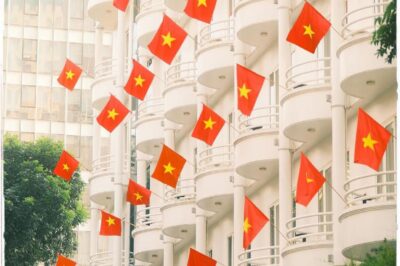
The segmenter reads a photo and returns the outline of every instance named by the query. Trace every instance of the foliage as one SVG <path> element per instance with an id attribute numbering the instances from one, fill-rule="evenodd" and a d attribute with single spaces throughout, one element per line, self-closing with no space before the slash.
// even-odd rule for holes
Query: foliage
<path id="1" fill-rule="evenodd" d="M 69 183 L 51 173 L 62 151 L 62 145 L 47 138 L 43 138 L 34 143 L 22 143 L 16 137 L 6 136 L 4 140 L 4 185 L 5 207 L 5 238 L 6 244 L 5 249 L 6 265 L 30 266 L 35 265 L 39 262 L 53 262 L 59 252 L 69 256 L 75 250 L 77 245 L 73 229 L 86 219 L 86 213 L 80 198 L 84 185 L 80 178 L 78 170 Z"/>
<path id="2" fill-rule="evenodd" d="M 394 58 L 396 58 L 397 53 L 396 44 L 396 0 L 392 0 L 388 5 L 382 17 L 378 17 L 375 21 L 376 29 L 373 33 L 372 42 L 375 46 L 379 46 L 377 52 L 378 57 L 382 57 L 386 56 L 385 61 L 391 64 Z"/>
<path id="3" fill-rule="evenodd" d="M 367 254 L 366 259 L 362 262 L 360 266 L 395 266 L 396 264 L 396 251 L 395 246 L 394 244 L 389 242 L 385 239 L 382 245 L 375 249 L 372 249 L 370 253 Z"/>

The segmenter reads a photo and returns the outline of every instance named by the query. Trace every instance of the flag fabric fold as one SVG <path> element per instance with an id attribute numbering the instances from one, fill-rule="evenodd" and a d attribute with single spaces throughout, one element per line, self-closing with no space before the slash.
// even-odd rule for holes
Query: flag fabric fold
<path id="1" fill-rule="evenodd" d="M 187 266 L 216 266 L 216 264 L 217 262 L 213 259 L 199 252 L 194 249 L 190 248 L 189 256 L 188 259 Z"/>
<path id="2" fill-rule="evenodd" d="M 151 191 L 132 180 L 130 178 L 129 181 L 127 193 L 127 201 L 131 203 L 133 205 L 149 205 L 150 201 Z"/>
<path id="3" fill-rule="evenodd" d="M 120 236 L 121 234 L 121 219 L 106 212 L 105 211 L 101 211 L 101 218 L 100 235 L 107 236 Z"/>
<path id="4" fill-rule="evenodd" d="M 209 145 L 212 145 L 225 123 L 224 119 L 207 106 L 203 104 L 203 108 L 194 129 L 192 133 L 192 137 L 196 138 L 204 142 Z"/>
<path id="5" fill-rule="evenodd" d="M 82 69 L 71 61 L 72 60 L 66 59 L 65 65 L 64 66 L 57 80 L 59 83 L 61 85 L 69 90 L 73 90 L 82 73 Z"/>
<path id="6" fill-rule="evenodd" d="M 113 0 L 113 6 L 122 11 L 125 12 L 127 7 L 129 3 L 129 0 Z"/>
<path id="7" fill-rule="evenodd" d="M 56 266 L 74 266 L 78 264 L 74 261 L 68 258 L 61 255 L 58 255 Z"/>
<path id="8" fill-rule="evenodd" d="M 269 220 L 267 216 L 260 210 L 257 207 L 248 197 L 245 197 L 244 213 L 243 232 L 243 249 L 247 249 L 253 240 L 258 234 L 264 226 Z"/>
<path id="9" fill-rule="evenodd" d="M 111 95 L 108 102 L 107 103 L 100 114 L 99 114 L 97 118 L 97 122 L 104 128 L 108 131 L 111 132 L 121 123 L 129 112 L 130 112 L 129 109 L 124 106 L 124 104 L 119 101 L 115 96 Z"/>
<path id="10" fill-rule="evenodd" d="M 79 162 L 71 155 L 67 152 L 68 151 L 63 150 L 59 159 L 53 171 L 54 174 L 62 178 L 67 181 L 70 181 L 74 173 L 78 167 L 79 166 Z"/>
<path id="11" fill-rule="evenodd" d="M 154 74 L 136 60 L 133 60 L 133 68 L 131 72 L 130 76 L 124 88 L 127 93 L 143 101 L 154 78 Z"/>
<path id="12" fill-rule="evenodd" d="M 184 11 L 189 17 L 196 19 L 209 24 L 211 22 L 216 4 L 216 0 L 188 0 L 185 8 Z"/>
<path id="13" fill-rule="evenodd" d="M 265 79 L 266 78 L 241 65 L 237 64 L 237 69 L 238 103 L 238 109 L 245 115 L 250 116 L 252 112 L 260 92 Z"/>
<path id="14" fill-rule="evenodd" d="M 175 188 L 179 178 L 181 172 L 187 160 L 164 144 L 158 160 L 157 164 L 153 173 L 152 177 L 169 186 Z"/>

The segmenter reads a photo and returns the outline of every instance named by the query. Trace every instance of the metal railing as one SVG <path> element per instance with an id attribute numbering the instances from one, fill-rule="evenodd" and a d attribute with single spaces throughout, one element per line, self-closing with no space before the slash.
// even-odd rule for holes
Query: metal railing
<path id="1" fill-rule="evenodd" d="M 113 261 L 113 253 L 110 251 L 106 252 L 102 252 L 95 254 L 90 257 L 90 265 L 93 266 L 105 266 L 112 265 Z M 121 266 L 128 266 L 133 265 L 134 261 L 133 254 L 134 256 L 133 252 L 128 252 L 128 253 L 124 250 L 123 249 L 121 256 L 122 260 L 121 258 L 122 263 Z M 126 256 L 129 256 L 129 265 L 125 265 Z"/>
<path id="2" fill-rule="evenodd" d="M 239 128 L 240 135 L 241 134 L 258 130 L 263 129 L 279 129 L 279 105 L 271 105 L 273 106 L 261 107 L 253 109 L 251 116 L 247 116 L 240 114 L 238 118 Z"/>
<path id="3" fill-rule="evenodd" d="M 144 101 L 139 104 L 138 109 L 138 119 L 159 115 L 162 115 L 164 111 L 164 105 L 163 98 L 152 98 L 154 99 L 149 99 Z"/>
<path id="4" fill-rule="evenodd" d="M 377 203 L 396 202 L 397 197 L 396 188 L 397 188 L 396 171 L 385 171 L 356 177 L 349 179 L 344 185 L 345 193 L 344 197 L 347 203 L 347 207 L 354 206 L 366 206 Z"/>
<path id="5" fill-rule="evenodd" d="M 223 145 L 221 146 L 210 147 L 202 151 L 198 154 L 197 167 L 197 172 L 199 173 L 219 168 L 220 167 L 229 167 L 233 165 L 234 154 L 232 145 Z"/>
<path id="6" fill-rule="evenodd" d="M 185 62 L 174 64 L 170 67 L 168 69 L 166 72 L 165 77 L 166 83 L 166 87 L 169 87 L 175 83 L 179 82 L 190 81 L 195 81 L 196 79 L 196 65 L 194 61 L 188 61 L 190 62 Z"/>
<path id="7" fill-rule="evenodd" d="M 116 163 L 115 157 L 109 154 L 109 155 L 102 156 L 99 158 L 95 160 L 93 160 L 92 165 L 93 170 L 92 171 L 92 177 L 91 179 L 95 178 L 109 174 L 113 174 L 114 172 L 114 167 Z M 123 157 L 123 172 L 124 174 L 128 174 L 130 170 L 130 163 L 129 156 L 130 155 L 126 154 Z"/>
<path id="8" fill-rule="evenodd" d="M 175 189 L 173 189 L 169 187 L 165 187 L 164 195 L 164 199 L 166 203 L 169 203 L 182 201 L 186 201 L 194 199 L 196 195 L 195 188 L 195 182 L 193 178 L 188 179 L 187 177 L 186 179 L 181 177 L 178 181 L 177 185 Z"/>
<path id="9" fill-rule="evenodd" d="M 240 261 L 238 265 L 240 266 L 273 265 L 279 265 L 279 246 L 266 246 L 268 247 L 264 247 L 247 250 L 239 255 L 239 259 Z"/>
<path id="10" fill-rule="evenodd" d="M 162 215 L 160 209 L 161 208 L 157 206 L 153 206 L 151 207 L 146 207 L 141 209 L 137 211 L 136 216 L 136 225 L 135 230 L 142 229 L 152 226 L 161 226 L 162 222 Z"/>
<path id="11" fill-rule="evenodd" d="M 140 1 L 139 10 L 138 14 L 139 13 L 145 12 L 153 9 L 160 8 L 164 7 L 164 1 L 162 0 L 142 0 Z"/>
<path id="12" fill-rule="evenodd" d="M 325 58 L 320 58 L 306 61 L 295 65 L 288 69 L 286 73 L 286 88 L 289 90 L 294 90 L 298 88 L 309 86 L 320 85 L 326 85 L 330 84 L 331 77 L 330 76 L 330 68 L 331 70 L 330 62 L 330 58 L 329 57 Z"/>
<path id="13" fill-rule="evenodd" d="M 351 38 L 358 34 L 368 33 L 370 34 L 374 31 L 375 27 L 375 19 L 383 15 L 386 8 L 388 4 L 388 1 L 383 1 L 380 3 L 370 4 L 353 10 L 345 14 L 342 20 L 342 36 L 346 39 Z"/>
<path id="14" fill-rule="evenodd" d="M 198 37 L 198 47 L 202 47 L 207 44 L 214 42 L 229 41 L 233 41 L 234 39 L 235 34 L 234 29 L 234 20 L 228 19 L 229 20 L 224 20 L 212 23 L 212 24 L 206 26 L 200 30 Z"/>
<path id="15" fill-rule="evenodd" d="M 94 67 L 95 79 L 99 79 L 109 77 L 117 73 L 117 68 L 118 60 L 115 58 L 110 58 L 102 61 Z M 129 62 L 128 63 L 128 58 L 125 58 L 124 63 L 125 72 L 128 72 Z"/>
<path id="16" fill-rule="evenodd" d="M 287 237 L 291 245 L 300 244 L 306 244 L 324 241 L 331 241 L 333 233 L 332 232 L 332 228 L 333 224 L 332 219 L 332 212 L 320 212 L 322 213 L 317 213 L 300 216 L 291 219 L 286 223 L 287 231 Z"/>

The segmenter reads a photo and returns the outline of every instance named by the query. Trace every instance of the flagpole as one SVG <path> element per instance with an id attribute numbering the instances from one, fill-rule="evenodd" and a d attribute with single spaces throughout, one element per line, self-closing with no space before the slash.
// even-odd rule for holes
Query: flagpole
<path id="1" fill-rule="evenodd" d="M 340 194 L 332 185 L 327 179 L 326 182 L 329 186 L 340 198 L 345 204 L 347 207 L 347 203 L 343 196 L 341 195 Z"/>
<path id="2" fill-rule="evenodd" d="M 270 221 L 271 224 L 278 232 L 286 241 L 289 245 L 291 244 L 287 237 L 284 235 L 274 223 Z"/>
<path id="3" fill-rule="evenodd" d="M 236 133 L 240 134 L 240 131 L 233 126 L 232 123 L 228 123 L 230 127 L 234 130 L 235 130 Z"/>

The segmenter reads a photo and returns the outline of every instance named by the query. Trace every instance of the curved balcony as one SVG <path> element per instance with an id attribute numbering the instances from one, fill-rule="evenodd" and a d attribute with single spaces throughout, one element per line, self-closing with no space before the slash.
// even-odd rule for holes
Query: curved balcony
<path id="1" fill-rule="evenodd" d="M 163 216 L 163 232 L 164 234 L 174 238 L 185 239 L 189 239 L 195 237 L 195 214 L 193 210 L 195 209 L 195 182 L 193 178 L 187 179 L 181 177 L 178 181 L 176 189 L 166 188 L 164 195 L 164 205 L 161 209 Z"/>
<path id="2" fill-rule="evenodd" d="M 345 15 L 342 21 L 343 29 L 342 34 L 345 40 L 342 45 L 338 50 L 338 55 L 340 59 L 340 64 L 341 88 L 348 94 L 360 98 L 371 98 L 379 94 L 390 88 L 395 89 L 396 79 L 396 60 L 391 64 L 385 63 L 384 58 L 378 58 L 376 54 L 378 47 L 371 44 L 372 33 L 375 29 L 374 22 L 377 17 L 382 16 L 388 3 L 367 4 L 370 2 L 366 0 L 363 5 L 358 4 L 357 9 L 353 9 Z"/>
<path id="3" fill-rule="evenodd" d="M 196 93 L 196 69 L 195 62 L 184 62 L 182 63 L 175 64 L 168 68 L 165 76 L 166 84 L 166 88 L 163 92 L 165 103 L 165 117 L 171 121 L 180 124 L 189 124 L 195 121 L 197 112 Z"/>
<path id="4" fill-rule="evenodd" d="M 114 58 L 110 58 L 104 60 L 95 66 L 94 70 L 95 72 L 95 78 L 91 85 L 92 93 L 92 102 L 93 108 L 98 109 L 100 112 L 108 100 L 110 95 L 113 91 L 115 87 L 116 83 L 116 78 L 118 65 L 118 60 Z M 128 60 L 126 57 L 125 62 L 125 77 L 128 72 Z"/>
<path id="5" fill-rule="evenodd" d="M 108 266 L 113 265 L 113 254 L 110 250 L 109 252 L 101 252 L 91 256 L 90 259 L 90 266 Z M 135 265 L 139 266 L 140 265 L 134 264 L 133 265 L 134 261 L 133 256 L 133 252 L 127 252 L 123 249 L 121 256 L 121 262 L 122 262 L 121 266 L 126 266 Z M 127 255 L 129 259 L 129 264 L 125 263 L 127 259 Z"/>
<path id="6" fill-rule="evenodd" d="M 266 180 L 273 177 L 278 172 L 278 144 L 279 122 L 279 106 L 269 106 L 267 107 L 255 108 L 250 117 L 242 115 L 238 118 L 240 134 L 234 143 L 235 147 L 235 160 L 236 172 L 243 177 L 253 179 L 261 179 Z M 264 147 L 261 149 L 258 147 Z"/>
<path id="7" fill-rule="evenodd" d="M 357 260 L 365 259 L 366 253 L 379 246 L 385 238 L 389 241 L 394 241 L 396 238 L 396 201 L 397 197 L 396 190 L 397 185 L 396 176 L 396 171 L 386 171 L 355 177 L 348 180 L 345 184 L 345 199 L 347 203 L 345 210 L 339 219 L 343 226 L 344 234 L 353 236 L 344 239 L 344 245 L 343 253 L 346 257 Z"/>
<path id="8" fill-rule="evenodd" d="M 165 10 L 164 4 L 164 0 L 141 0 L 140 2 L 138 14 L 136 17 L 137 31 L 137 41 L 140 46 L 147 48 L 147 46 L 153 37 L 161 23 L 163 18 L 163 14 Z"/>
<path id="9" fill-rule="evenodd" d="M 137 117 L 132 127 L 136 128 L 136 149 L 146 154 L 155 156 L 158 155 L 161 150 L 162 146 L 164 142 L 163 123 L 164 115 L 163 116 L 164 109 L 163 98 L 157 98 L 153 99 L 149 99 L 144 101 L 139 104 L 138 109 Z"/>
<path id="10" fill-rule="evenodd" d="M 233 57 L 234 24 L 232 20 L 222 20 L 224 21 L 215 22 L 202 28 L 199 32 L 197 42 L 196 57 L 198 82 L 205 86 L 216 89 L 222 89 L 226 88 L 232 84 L 234 68 Z"/>
<path id="11" fill-rule="evenodd" d="M 165 0 L 165 6 L 177 12 L 183 12 L 184 9 L 186 5 L 187 1 L 185 0 Z"/>
<path id="12" fill-rule="evenodd" d="M 258 248 L 247 250 L 239 255 L 239 262 L 238 266 L 259 265 L 279 265 L 279 259 L 280 255 L 279 250 L 279 246 L 270 246 L 266 247 Z"/>
<path id="13" fill-rule="evenodd" d="M 325 266 L 332 265 L 329 261 L 329 257 L 332 253 L 333 241 L 332 242 L 333 237 L 332 228 L 333 224 L 332 219 L 332 213 L 328 212 L 322 213 L 310 214 L 293 218 L 288 221 L 286 225 L 287 229 L 287 237 L 289 244 L 285 249 L 282 254 L 286 265 L 291 266 L 299 265 L 299 261 L 301 261 L 302 265 L 317 266 Z"/>
<path id="14" fill-rule="evenodd" d="M 233 203 L 233 147 L 230 145 L 225 145 L 223 146 L 217 146 L 208 148 L 200 152 L 197 157 L 196 186 L 196 201 L 199 206 L 205 210 L 216 212 L 223 210 L 227 210 Z"/>
<path id="15" fill-rule="evenodd" d="M 162 216 L 160 211 L 160 207 L 145 207 L 138 210 L 136 214 L 136 227 L 132 232 L 132 236 L 134 240 L 134 254 L 135 258 L 143 262 L 152 263 L 156 265 L 161 265 L 163 260 L 163 247 L 161 227 L 162 225 Z"/>
<path id="16" fill-rule="evenodd" d="M 116 162 L 115 157 L 109 155 L 100 157 L 99 159 L 93 161 L 92 164 L 93 169 L 92 171 L 92 175 L 89 181 L 90 183 L 90 199 L 100 205 L 105 206 L 109 206 L 113 204 L 114 200 L 114 187 L 115 169 L 114 169 Z M 127 186 L 130 171 L 128 155 L 125 155 L 123 162 L 123 172 L 122 181 L 125 186 Z"/>
<path id="17" fill-rule="evenodd" d="M 286 85 L 287 93 L 282 97 L 281 101 L 284 111 L 282 115 L 281 123 L 283 123 L 284 133 L 287 137 L 295 141 L 306 142 L 313 140 L 317 140 L 327 134 L 331 131 L 331 110 L 330 95 L 331 91 L 330 78 L 330 58 L 322 58 L 308 61 L 292 66 L 286 73 L 287 80 Z"/>
<path id="18" fill-rule="evenodd" d="M 270 45 L 276 40 L 278 33 L 278 6 L 274 0 L 236 0 L 235 17 L 235 25 L 237 36 L 241 41 L 250 45 L 266 47 Z"/>
<path id="19" fill-rule="evenodd" d="M 111 31 L 115 29 L 117 25 L 117 10 L 113 5 L 113 1 L 111 0 L 89 0 L 87 8 L 89 17 L 90 17 L 94 20 L 100 22 L 101 26 L 106 30 L 107 30 Z"/>

